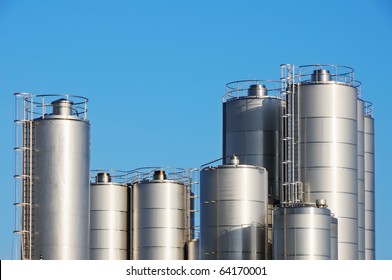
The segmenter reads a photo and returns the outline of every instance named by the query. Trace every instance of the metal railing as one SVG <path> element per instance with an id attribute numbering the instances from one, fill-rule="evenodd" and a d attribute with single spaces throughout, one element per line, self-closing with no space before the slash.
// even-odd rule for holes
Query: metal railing
<path id="1" fill-rule="evenodd" d="M 157 171 L 165 171 L 166 176 L 165 180 L 168 180 L 181 183 L 187 185 L 189 180 L 187 171 L 181 168 L 165 167 L 142 167 L 129 171 L 127 176 L 128 180 L 128 184 L 136 184 L 134 183 L 153 181 L 154 179 L 154 173 Z"/>
<path id="2" fill-rule="evenodd" d="M 364 115 L 369 117 L 373 117 L 373 103 L 368 101 L 364 101 Z"/>
<path id="3" fill-rule="evenodd" d="M 270 80 L 262 80 L 253 79 L 249 80 L 244 80 L 234 81 L 226 84 L 226 93 L 223 97 L 223 103 L 231 99 L 239 98 L 241 97 L 248 96 L 248 90 L 250 86 L 255 85 L 264 85 L 268 96 L 276 97 L 280 97 L 280 91 L 281 93 L 280 85 L 281 85 L 280 81 Z"/>
<path id="4" fill-rule="evenodd" d="M 128 182 L 129 182 L 129 172 L 125 171 L 109 169 L 94 169 L 90 171 L 90 182 L 95 183 L 96 183 L 96 176 L 100 173 L 106 173 L 110 175 L 110 178 L 112 183 L 125 184 Z"/>

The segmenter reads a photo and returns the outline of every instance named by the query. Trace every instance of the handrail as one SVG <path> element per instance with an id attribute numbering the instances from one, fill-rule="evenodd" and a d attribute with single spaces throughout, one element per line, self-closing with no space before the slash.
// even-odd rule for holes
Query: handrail
<path id="1" fill-rule="evenodd" d="M 146 181 L 154 181 L 154 172 L 162 170 L 165 171 L 166 176 L 165 180 L 173 181 L 182 183 L 187 186 L 189 180 L 188 175 L 186 170 L 182 168 L 168 167 L 142 167 L 127 172 L 127 176 L 128 184 L 133 184 Z"/>
<path id="2" fill-rule="evenodd" d="M 373 103 L 368 101 L 364 101 L 364 115 L 368 117 L 373 117 Z"/>
<path id="3" fill-rule="evenodd" d="M 266 91 L 268 94 L 268 96 L 276 97 L 280 97 L 280 80 L 266 80 L 252 79 L 247 80 L 241 80 L 230 82 L 226 84 L 226 93 L 223 97 L 223 103 L 231 99 L 239 98 L 243 97 L 248 96 L 248 90 L 251 85 L 261 85 L 265 86 Z M 249 98 L 253 98 L 250 95 Z"/>
<path id="4" fill-rule="evenodd" d="M 109 174 L 111 179 L 111 183 L 125 184 L 128 182 L 129 172 L 127 171 L 118 170 L 108 169 L 94 169 L 90 170 L 90 182 L 95 183 L 96 176 L 100 173 L 104 172 Z"/>

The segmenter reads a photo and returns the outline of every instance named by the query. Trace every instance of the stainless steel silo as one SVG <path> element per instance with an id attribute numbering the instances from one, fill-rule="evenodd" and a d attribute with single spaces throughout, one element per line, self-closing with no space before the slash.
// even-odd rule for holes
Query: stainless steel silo
<path id="1" fill-rule="evenodd" d="M 329 209 L 322 207 L 317 207 L 314 205 L 297 205 L 293 204 L 277 208 L 274 212 L 273 245 L 273 259 L 278 260 L 331 260 L 331 213 Z"/>
<path id="2" fill-rule="evenodd" d="M 354 85 L 353 71 L 350 67 L 316 65 L 292 67 L 290 76 L 285 78 L 288 88 L 286 95 L 294 94 L 294 110 L 293 125 L 295 132 L 293 140 L 295 159 L 295 166 L 299 169 L 298 181 L 303 183 L 304 201 L 309 202 L 314 201 L 319 198 L 325 198 L 328 202 L 329 208 L 339 220 L 338 244 L 338 251 L 339 259 L 358 259 L 358 188 L 357 109 L 357 91 Z"/>
<path id="3" fill-rule="evenodd" d="M 372 116 L 372 107 L 371 103 L 367 102 L 365 108 L 364 130 L 365 162 L 365 260 L 375 260 L 375 169 L 374 158 L 375 154 L 374 139 L 375 135 L 374 124 L 374 120 Z"/>
<path id="4" fill-rule="evenodd" d="M 267 228 L 267 193 L 268 175 L 266 170 L 262 167 L 247 165 L 240 165 L 237 157 L 232 157 L 231 162 L 228 164 L 203 168 L 200 175 L 200 190 L 201 218 L 200 225 L 201 229 L 200 234 L 200 258 L 206 260 L 226 260 L 230 259 L 243 260 L 247 260 L 266 259 L 267 238 L 266 234 Z"/>
<path id="5" fill-rule="evenodd" d="M 24 150 L 24 164 L 23 178 L 30 178 L 29 182 L 23 181 L 23 200 L 26 205 L 30 205 L 30 211 L 24 211 L 22 219 L 22 231 L 26 235 L 31 234 L 31 240 L 22 240 L 22 258 L 51 260 L 62 259 L 89 259 L 89 171 L 90 149 L 90 124 L 86 117 L 87 108 L 86 107 L 87 99 L 81 97 L 65 95 L 61 98 L 57 95 L 28 95 L 24 94 L 26 115 L 30 120 L 24 119 L 23 139 L 24 147 L 30 147 Z M 26 254 L 26 246 L 31 248 L 30 254 Z"/>
<path id="6" fill-rule="evenodd" d="M 357 134 L 357 142 L 358 160 L 357 164 L 358 168 L 358 260 L 365 260 L 365 178 L 364 145 L 364 103 L 362 99 L 358 99 L 357 104 L 357 125 L 358 129 Z"/>
<path id="7" fill-rule="evenodd" d="M 171 173 L 159 168 L 148 168 L 134 171 L 134 177 L 132 187 L 132 209 L 133 224 L 132 228 L 133 248 L 133 260 L 181 260 L 185 259 L 185 251 L 187 232 L 187 190 L 184 181 L 185 175 L 182 171 Z"/>
<path id="8" fill-rule="evenodd" d="M 130 244 L 129 239 L 129 215 L 130 191 L 126 183 L 126 178 L 121 176 L 119 172 L 115 173 L 111 173 L 104 171 L 93 171 L 96 173 L 95 182 L 90 184 L 90 260 L 124 260 L 129 259 Z"/>
<path id="9" fill-rule="evenodd" d="M 190 241 L 187 244 L 188 258 L 186 259 L 191 260 L 198 260 L 200 259 L 199 254 L 199 245 L 200 247 L 199 239 L 194 239 Z"/>
<path id="10" fill-rule="evenodd" d="M 280 135 L 282 102 L 280 96 L 280 82 L 265 80 L 243 80 L 226 84 L 227 92 L 223 99 L 223 163 L 227 164 L 231 155 L 236 154 L 242 164 L 258 166 L 266 168 L 268 175 L 268 190 L 269 200 L 268 217 L 269 231 L 268 235 L 269 243 L 269 259 L 273 256 L 271 255 L 272 229 L 272 211 L 275 205 L 278 204 L 280 180 L 279 169 L 280 171 Z"/>
<path id="11" fill-rule="evenodd" d="M 331 214 L 331 260 L 338 260 L 338 219 L 333 215 L 335 214 Z"/>

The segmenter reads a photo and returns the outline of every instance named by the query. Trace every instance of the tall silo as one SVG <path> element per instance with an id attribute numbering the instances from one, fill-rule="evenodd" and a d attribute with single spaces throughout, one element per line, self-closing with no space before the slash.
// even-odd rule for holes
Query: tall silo
<path id="1" fill-rule="evenodd" d="M 272 211 L 274 206 L 278 204 L 279 193 L 280 147 L 280 133 L 282 102 L 280 96 L 280 83 L 276 81 L 262 80 L 244 80 L 228 83 L 226 86 L 227 92 L 223 99 L 223 163 L 228 165 L 230 156 L 236 154 L 242 164 L 264 167 L 268 173 L 268 191 L 269 201 L 268 216 L 269 232 L 268 236 L 270 247 L 272 238 Z M 269 248 L 269 258 L 271 258 L 271 248 Z"/>
<path id="2" fill-rule="evenodd" d="M 365 109 L 364 128 L 365 164 L 365 260 L 375 260 L 375 165 L 374 161 L 375 153 L 374 141 L 375 135 L 374 124 L 374 120 L 372 116 L 372 105 L 370 102 L 366 102 Z"/>
<path id="3" fill-rule="evenodd" d="M 87 109 L 86 105 L 87 99 L 82 97 L 67 95 L 35 95 L 20 93 L 15 96 L 23 100 L 24 119 L 17 121 L 23 123 L 22 133 L 23 141 L 22 201 L 23 212 L 21 229 L 22 237 L 22 259 L 45 259 L 50 260 L 63 259 L 89 259 L 89 171 L 90 149 L 90 124 L 86 116 Z"/>
<path id="4" fill-rule="evenodd" d="M 358 260 L 365 260 L 365 172 L 364 149 L 364 104 L 363 100 L 359 99 L 357 101 L 357 126 L 358 128 L 357 135 L 358 163 L 357 161 L 358 171 Z"/>
<path id="5" fill-rule="evenodd" d="M 201 217 L 200 226 L 201 230 L 200 235 L 200 258 L 206 260 L 249 260 L 266 259 L 267 238 L 266 234 L 267 228 L 267 192 L 268 174 L 265 168 L 255 166 L 239 164 L 238 158 L 232 155 L 230 163 L 213 167 L 206 167 L 201 170 L 200 179 L 200 191 Z"/>
<path id="6" fill-rule="evenodd" d="M 273 246 L 273 259 L 278 260 L 331 260 L 331 240 L 331 227 L 332 223 L 330 210 L 326 208 L 325 200 L 320 199 L 314 204 L 287 204 L 274 210 Z"/>
<path id="7" fill-rule="evenodd" d="M 126 177 L 124 173 L 111 171 L 111 172 L 102 170 L 98 171 L 95 170 L 95 182 L 90 184 L 90 260 L 125 260 L 130 258 L 130 252 L 129 223 L 130 219 L 129 215 L 130 201 L 130 190 L 126 183 Z"/>
<path id="8" fill-rule="evenodd" d="M 358 259 L 358 214 L 357 131 L 357 91 L 354 85 L 353 69 L 348 67 L 329 65 L 309 65 L 297 67 L 290 65 L 283 65 L 281 69 L 285 69 L 283 80 L 287 85 L 286 96 L 291 97 L 293 107 L 292 116 L 285 116 L 292 119 L 290 129 L 294 129 L 294 135 L 287 141 L 294 149 L 289 150 L 296 156 L 294 162 L 289 162 L 288 166 L 293 166 L 296 179 L 303 186 L 304 202 L 310 202 L 322 198 L 327 199 L 330 211 L 335 214 L 339 221 L 338 242 L 338 251 L 339 259 Z"/>
<path id="9" fill-rule="evenodd" d="M 184 170 L 177 169 L 167 172 L 168 169 L 158 168 L 142 168 L 131 172 L 132 174 L 132 216 L 133 224 L 132 228 L 133 250 L 133 260 L 181 260 L 185 259 L 185 253 L 187 237 L 187 188 L 186 184 L 187 178 Z"/>

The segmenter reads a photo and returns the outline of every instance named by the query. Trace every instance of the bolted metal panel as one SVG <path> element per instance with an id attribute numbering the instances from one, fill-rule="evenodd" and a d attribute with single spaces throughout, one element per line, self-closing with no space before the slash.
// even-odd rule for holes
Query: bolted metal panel
<path id="1" fill-rule="evenodd" d="M 327 81 L 322 83 L 303 83 L 295 86 L 297 123 L 296 125 L 299 132 L 298 139 L 299 158 L 298 163 L 300 174 L 300 179 L 303 183 L 305 195 L 305 201 L 313 201 L 319 198 L 325 198 L 328 202 L 329 208 L 339 220 L 338 243 L 339 241 L 338 251 L 339 259 L 358 259 L 358 182 L 357 113 L 357 93 L 355 88 L 347 84 Z"/>
<path id="2" fill-rule="evenodd" d="M 200 258 L 208 260 L 237 259 L 239 260 L 256 259 L 266 259 L 267 238 L 266 234 L 267 226 L 267 187 L 268 173 L 264 168 L 246 165 L 222 165 L 215 168 L 203 168 L 200 175 L 201 189 L 201 219 L 200 224 L 201 228 L 200 237 Z"/>
<path id="3" fill-rule="evenodd" d="M 186 186 L 182 183 L 164 179 L 160 180 L 153 180 L 136 182 L 132 187 L 132 194 L 133 240 L 133 259 L 138 260 L 183 260 L 185 256 L 186 234 Z"/>
<path id="4" fill-rule="evenodd" d="M 374 153 L 374 119 L 370 115 L 366 115 L 364 121 L 364 125 L 365 167 L 365 260 L 375 260 L 375 176 Z"/>
<path id="5" fill-rule="evenodd" d="M 90 147 L 90 127 L 89 122 L 74 116 L 51 115 L 33 120 L 34 149 L 33 158 L 33 167 L 34 209 L 35 229 L 32 259 L 89 259 L 89 169 Z"/>
<path id="6" fill-rule="evenodd" d="M 292 207 L 281 207 L 274 210 L 273 249 L 273 259 L 278 260 L 331 260 L 331 213 L 329 209 L 323 208 L 317 208 L 313 206 L 294 206 Z"/>
<path id="7" fill-rule="evenodd" d="M 102 182 L 92 183 L 90 187 L 90 259 L 95 260 L 107 260 L 111 259 L 118 260 L 127 260 L 129 247 L 128 240 L 129 219 L 128 206 L 128 194 L 129 188 L 125 185 L 108 181 L 104 179 Z"/>
<path id="8" fill-rule="evenodd" d="M 200 259 L 199 254 L 199 245 L 200 247 L 199 239 L 194 239 L 189 242 L 187 247 L 188 249 L 188 260 L 198 260 Z"/>
<path id="9" fill-rule="evenodd" d="M 357 135 L 358 165 L 358 260 L 365 260 L 365 182 L 364 149 L 364 104 L 363 100 L 358 99 L 357 104 L 357 126 L 358 128 Z"/>

